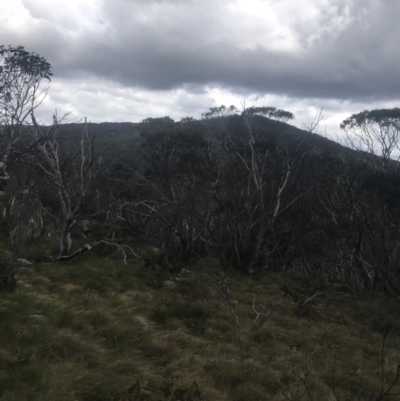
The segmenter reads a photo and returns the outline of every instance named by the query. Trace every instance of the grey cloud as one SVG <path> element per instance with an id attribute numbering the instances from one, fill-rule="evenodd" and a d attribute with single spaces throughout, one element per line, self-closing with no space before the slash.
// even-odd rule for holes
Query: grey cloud
<path id="1" fill-rule="evenodd" d="M 54 68 L 62 76 L 83 73 L 92 74 L 114 80 L 127 85 L 136 85 L 151 89 L 168 90 L 190 84 L 199 85 L 215 84 L 228 88 L 246 90 L 250 93 L 269 92 L 296 97 L 347 98 L 395 98 L 400 92 L 400 73 L 397 66 L 400 56 L 398 41 L 400 37 L 400 28 L 396 20 L 400 12 L 400 4 L 394 3 L 389 8 L 384 1 L 367 3 L 363 0 L 353 3 L 354 22 L 338 35 L 326 34 L 299 54 L 270 51 L 262 48 L 250 49 L 241 49 L 230 39 L 228 34 L 220 31 L 223 20 L 224 2 L 203 1 L 201 9 L 197 1 L 188 2 L 172 1 L 136 2 L 116 1 L 106 7 L 105 13 L 108 17 L 108 28 L 100 38 L 95 33 L 81 37 L 63 51 L 63 57 L 57 57 L 53 62 Z M 152 20 L 152 3 L 158 4 L 160 8 Z M 164 17 L 161 9 L 167 5 Z M 337 7 L 338 13 L 343 12 L 343 8 Z M 365 4 L 371 8 L 366 12 Z M 371 4 L 380 5 L 374 8 Z"/>
<path id="2" fill-rule="evenodd" d="M 397 99 L 400 92 L 399 48 L 400 26 L 397 21 L 400 10 L 400 3 L 381 0 L 325 1 L 330 7 L 322 11 L 317 22 L 331 28 L 309 43 L 307 39 L 312 33 L 310 27 L 300 24 L 293 26 L 300 40 L 304 40 L 303 50 L 296 52 L 271 51 L 261 47 L 246 48 L 239 46 L 234 38 L 241 33 L 229 31 L 235 23 L 229 25 L 227 20 L 227 5 L 234 3 L 226 0 L 134 0 L 103 1 L 102 17 L 98 22 L 98 28 L 73 34 L 46 21 L 34 32 L 12 36 L 14 44 L 20 44 L 46 57 L 53 66 L 55 77 L 69 79 L 94 77 L 110 80 L 122 85 L 165 91 L 178 88 L 196 88 L 199 92 L 203 86 L 214 85 L 245 94 L 270 93 L 300 98 L 373 99 Z M 350 4 L 351 22 L 344 30 L 336 32 L 333 19 L 345 18 L 346 4 Z M 34 16 L 40 19 L 40 10 L 34 8 Z M 239 30 L 241 21 L 236 22 Z"/>

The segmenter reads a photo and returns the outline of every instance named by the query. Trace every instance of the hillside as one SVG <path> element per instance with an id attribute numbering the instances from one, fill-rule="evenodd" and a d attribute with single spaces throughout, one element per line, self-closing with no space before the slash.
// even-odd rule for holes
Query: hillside
<path id="1" fill-rule="evenodd" d="M 400 273 L 397 256 L 400 245 L 398 188 L 399 178 L 395 162 L 387 162 L 377 154 L 351 150 L 325 138 L 258 115 L 252 115 L 252 128 L 246 127 L 246 119 L 238 114 L 227 117 L 215 117 L 197 121 L 189 119 L 176 123 L 169 118 L 147 119 L 140 123 L 67 124 L 33 128 L 24 134 L 8 154 L 7 179 L 2 181 L 1 199 L 3 211 L 0 228 L 2 239 L 8 247 L 14 263 L 21 257 L 35 262 L 68 260 L 101 244 L 107 243 L 117 247 L 125 241 L 138 240 L 161 249 L 164 268 L 171 271 L 208 256 L 246 273 L 293 270 L 314 276 L 326 275 L 328 281 L 350 284 L 353 288 L 380 291 L 396 296 L 400 295 Z M 24 251 L 24 246 L 34 239 L 42 243 L 44 237 L 52 240 L 51 250 L 43 249 L 32 257 Z"/>
<path id="2" fill-rule="evenodd" d="M 150 134 L 162 130 L 170 130 L 183 126 L 179 123 L 174 123 L 170 120 L 165 121 L 165 117 L 158 119 L 149 119 L 151 122 L 139 123 L 88 123 L 89 134 L 95 136 L 101 147 L 108 147 L 111 149 L 129 149 L 141 143 L 140 134 Z M 261 116 L 254 116 L 253 123 L 254 131 L 261 133 L 263 140 L 273 141 L 290 146 L 297 143 L 302 140 L 309 144 L 314 146 L 321 154 L 335 154 L 348 150 L 345 147 L 321 135 L 311 133 L 284 122 L 277 121 Z M 221 126 L 221 119 L 215 118 L 197 120 L 191 124 L 184 125 L 186 128 L 200 130 L 207 139 L 214 141 L 218 141 L 220 136 Z M 67 138 L 79 140 L 84 126 L 83 122 L 74 124 L 66 124 L 62 126 L 62 134 Z M 228 131 L 233 133 L 245 130 L 242 118 L 237 115 L 224 118 L 224 123 Z"/>
<path id="3" fill-rule="evenodd" d="M 145 270 L 143 259 L 132 259 L 125 266 L 117 254 L 113 259 L 89 255 L 75 263 L 22 269 L 15 293 L 0 294 L 0 401 L 92 401 L 161 400 L 169 389 L 188 389 L 196 381 L 203 400 L 215 401 L 348 400 L 395 400 L 398 396 L 382 395 L 400 393 L 398 373 L 400 344 L 399 303 L 387 297 L 371 293 L 356 292 L 345 286 L 333 285 L 292 272 L 247 276 L 230 269 L 223 270 L 214 259 L 203 259 L 176 276 L 157 270 Z M 151 248 L 141 248 L 141 255 L 145 259 L 153 256 Z M 196 392 L 188 399 L 176 392 L 177 398 L 167 397 L 163 399 L 196 400 Z"/>

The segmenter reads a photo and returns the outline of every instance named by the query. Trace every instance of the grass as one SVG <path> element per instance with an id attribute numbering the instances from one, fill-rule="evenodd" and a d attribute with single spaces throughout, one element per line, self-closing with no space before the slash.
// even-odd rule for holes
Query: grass
<path id="1" fill-rule="evenodd" d="M 203 400 L 240 401 L 320 400 L 335 401 L 376 400 L 393 382 L 400 357 L 400 327 L 397 321 L 400 314 L 400 303 L 393 299 L 370 293 L 356 293 L 344 286 L 328 285 L 317 279 L 311 280 L 292 272 L 254 276 L 245 276 L 233 270 L 224 270 L 232 309 L 238 319 L 239 327 L 226 301 L 221 298 L 222 289 L 214 275 L 220 268 L 214 260 L 205 259 L 188 268 L 174 289 L 163 288 L 160 284 L 166 278 L 178 281 L 164 272 L 143 269 L 143 261 L 131 258 L 125 266 L 121 260 L 103 258 L 89 254 L 72 264 L 48 265 L 22 269 L 15 293 L 0 294 L 0 401 L 111 401 L 147 399 L 126 391 L 142 376 L 147 383 L 143 392 L 151 400 L 163 400 L 160 385 L 174 374 L 174 387 L 187 387 L 197 380 Z M 382 337 L 390 331 L 386 341 L 382 363 Z M 398 382 L 390 392 L 400 393 Z M 400 399 L 398 395 L 384 399 Z"/>

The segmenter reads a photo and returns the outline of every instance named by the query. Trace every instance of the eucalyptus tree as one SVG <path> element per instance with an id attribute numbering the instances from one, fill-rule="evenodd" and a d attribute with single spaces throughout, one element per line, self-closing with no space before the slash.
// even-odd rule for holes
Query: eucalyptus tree
<path id="1" fill-rule="evenodd" d="M 7 169 L 12 151 L 15 150 L 15 146 L 21 138 L 25 124 L 30 116 L 41 103 L 47 92 L 47 86 L 41 87 L 42 80 L 50 81 L 51 74 L 51 65 L 42 57 L 35 53 L 28 52 L 21 46 L 15 48 L 10 46 L 0 46 L 0 183 L 5 182 L 10 178 Z"/>
<path id="2" fill-rule="evenodd" d="M 355 149 L 365 151 L 377 157 L 371 157 L 370 160 L 376 170 L 380 172 L 387 172 L 392 157 L 396 149 L 400 151 L 400 108 L 394 108 L 390 109 L 382 109 L 368 110 L 352 115 L 341 123 L 341 129 L 346 131 L 349 144 Z"/>
<path id="3" fill-rule="evenodd" d="M 266 106 L 258 107 L 252 106 L 244 109 L 242 115 L 251 116 L 257 115 L 283 122 L 287 122 L 295 118 L 294 114 L 288 111 L 269 106 L 267 108 Z"/>

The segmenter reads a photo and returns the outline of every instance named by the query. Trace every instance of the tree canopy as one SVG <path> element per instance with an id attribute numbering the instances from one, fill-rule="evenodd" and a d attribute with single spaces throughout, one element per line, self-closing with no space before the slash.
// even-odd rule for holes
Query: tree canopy
<path id="1" fill-rule="evenodd" d="M 42 94 L 46 94 L 46 89 L 41 93 L 37 93 L 42 79 L 50 80 L 51 74 L 51 65 L 42 57 L 35 53 L 26 52 L 22 46 L 14 48 L 10 46 L 0 46 L 0 181 L 6 182 L 9 178 L 7 168 L 10 159 L 10 155 L 21 136 L 22 126 L 27 118 L 42 101 Z"/>
<path id="2" fill-rule="evenodd" d="M 371 111 L 367 110 L 352 115 L 343 121 L 340 125 L 341 129 L 348 129 L 359 128 L 368 124 L 375 124 L 382 127 L 391 125 L 399 128 L 400 120 L 400 108 L 393 108 L 391 109 L 375 109 Z"/>
<path id="3" fill-rule="evenodd" d="M 10 46 L 0 46 L 0 106 L 4 106 L 4 103 L 8 103 L 14 100 L 20 100 L 21 90 L 17 91 L 20 87 L 29 88 L 36 87 L 40 82 L 44 78 L 49 80 L 52 75 L 50 63 L 44 58 L 35 53 L 28 52 L 21 46 L 14 48 Z"/>
<path id="4" fill-rule="evenodd" d="M 258 115 L 272 119 L 278 120 L 279 121 L 286 122 L 295 118 L 293 113 L 280 109 L 278 109 L 274 107 L 254 107 L 254 106 L 244 110 L 242 114 L 254 115 Z"/>
<path id="5" fill-rule="evenodd" d="M 270 119 L 274 119 L 278 121 L 286 122 L 295 118 L 294 114 L 288 111 L 283 110 L 268 106 L 264 106 L 258 107 L 253 106 L 248 108 L 244 108 L 241 114 L 243 116 L 247 115 L 248 116 L 259 115 Z M 228 107 L 222 105 L 218 107 L 213 107 L 208 110 L 202 114 L 203 118 L 207 119 L 217 117 L 225 117 L 239 114 L 239 110 L 236 106 L 232 105 Z"/>
<path id="6" fill-rule="evenodd" d="M 400 108 L 393 108 L 391 109 L 376 109 L 371 111 L 367 110 L 353 115 L 343 121 L 340 127 L 347 132 L 349 142 L 354 147 L 380 156 L 381 160 L 373 160 L 375 168 L 379 170 L 387 171 L 393 152 L 395 148 L 399 149 L 400 141 Z"/>

